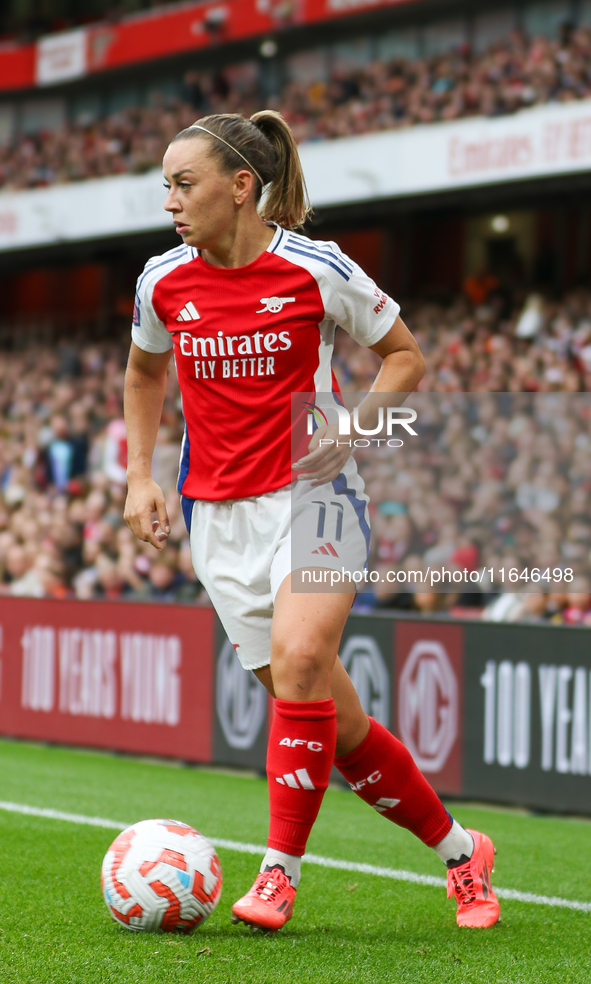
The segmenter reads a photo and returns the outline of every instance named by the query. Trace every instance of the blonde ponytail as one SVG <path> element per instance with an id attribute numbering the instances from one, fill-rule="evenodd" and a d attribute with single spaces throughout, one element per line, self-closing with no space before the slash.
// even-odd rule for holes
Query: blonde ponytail
<path id="1" fill-rule="evenodd" d="M 277 222 L 280 226 L 290 229 L 301 227 L 312 210 L 310 204 L 304 176 L 298 151 L 293 135 L 287 123 L 280 113 L 272 110 L 262 110 L 249 118 L 267 139 L 275 151 L 277 164 L 276 171 L 265 197 L 260 213 L 263 220 Z"/>

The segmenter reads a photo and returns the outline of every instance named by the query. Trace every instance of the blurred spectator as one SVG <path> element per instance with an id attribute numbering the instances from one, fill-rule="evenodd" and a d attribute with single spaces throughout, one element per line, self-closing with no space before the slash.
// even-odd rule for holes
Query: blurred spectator
<path id="1" fill-rule="evenodd" d="M 533 294 L 528 298 L 524 307 L 518 318 L 515 328 L 515 336 L 518 338 L 531 339 L 538 335 L 544 324 L 543 311 L 543 298 L 537 294 Z"/>
<path id="2" fill-rule="evenodd" d="M 423 614 L 436 614 L 449 607 L 448 600 L 448 596 L 442 592 L 432 592 L 416 592 L 414 595 L 414 608 Z"/>
<path id="3" fill-rule="evenodd" d="M 183 97 L 187 104 L 194 110 L 196 115 L 203 115 L 202 111 L 205 104 L 205 95 L 203 90 L 201 76 L 199 72 L 191 70 L 185 73 L 183 84 Z"/>
<path id="4" fill-rule="evenodd" d="M 499 286 L 499 280 L 485 270 L 480 271 L 467 277 L 464 283 L 464 293 L 474 306 L 479 307 L 485 304 L 488 300 L 490 296 Z"/>
<path id="5" fill-rule="evenodd" d="M 119 485 L 126 486 L 127 446 L 125 422 L 122 417 L 111 421 L 106 428 L 103 455 L 103 464 L 104 472 L 109 480 Z"/>
<path id="6" fill-rule="evenodd" d="M 150 597 L 156 600 L 163 601 L 175 601 L 176 591 L 180 577 L 176 567 L 177 557 L 176 552 L 171 553 L 169 550 L 166 555 L 159 557 L 151 564 L 149 576 L 150 586 Z"/>
<path id="7" fill-rule="evenodd" d="M 589 578 L 580 577 L 573 584 L 573 590 L 568 596 L 568 602 L 562 613 L 562 618 L 565 624 L 580 625 L 591 625 L 591 583 Z"/>
<path id="8" fill-rule="evenodd" d="M 88 438 L 86 433 L 84 416 L 73 407 L 71 414 L 72 430 L 64 415 L 57 414 L 52 417 L 50 426 L 51 436 L 48 441 L 45 452 L 48 482 L 60 491 L 66 490 L 71 479 L 85 474 L 87 461 L 88 447 Z M 76 433 L 73 432 L 74 421 L 76 425 Z"/>

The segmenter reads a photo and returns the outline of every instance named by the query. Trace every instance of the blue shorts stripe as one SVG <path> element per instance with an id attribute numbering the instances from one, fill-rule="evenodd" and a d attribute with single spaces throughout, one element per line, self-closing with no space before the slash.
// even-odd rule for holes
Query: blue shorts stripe
<path id="1" fill-rule="evenodd" d="M 369 556 L 370 542 L 370 527 L 365 517 L 366 505 L 366 501 L 357 497 L 355 489 L 349 488 L 347 482 L 345 475 L 341 472 L 332 483 L 332 486 L 336 495 L 346 495 L 351 503 L 356 513 L 361 531 L 365 539 L 367 553 Z"/>
<path id="2" fill-rule="evenodd" d="M 191 528 L 191 523 L 193 508 L 195 500 L 181 495 L 181 506 L 186 527 L 190 536 Z"/>
<path id="3" fill-rule="evenodd" d="M 185 430 L 182 445 L 178 480 L 177 485 L 177 491 L 182 494 L 184 483 L 187 477 L 189 471 L 190 455 L 190 445 L 187 427 L 185 423 Z"/>

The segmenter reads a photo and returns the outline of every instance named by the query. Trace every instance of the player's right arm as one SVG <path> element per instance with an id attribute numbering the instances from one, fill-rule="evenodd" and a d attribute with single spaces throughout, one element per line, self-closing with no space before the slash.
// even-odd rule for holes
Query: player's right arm
<path id="1" fill-rule="evenodd" d="M 126 426 L 128 455 L 127 476 L 128 490 L 124 513 L 125 522 L 137 537 L 152 544 L 158 550 L 163 550 L 170 527 L 163 492 L 151 476 L 151 463 L 162 414 L 171 350 L 163 352 L 146 352 L 132 341 L 125 379 L 124 398 L 124 411 Z M 153 529 L 159 525 L 166 536 L 159 534 L 160 540 Z M 152 522 L 154 513 L 158 516 L 158 524 Z"/>

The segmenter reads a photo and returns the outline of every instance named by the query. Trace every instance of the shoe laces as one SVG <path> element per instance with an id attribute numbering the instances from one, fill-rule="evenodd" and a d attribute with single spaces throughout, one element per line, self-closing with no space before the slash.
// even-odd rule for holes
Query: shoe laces
<path id="1" fill-rule="evenodd" d="M 273 869 L 268 872 L 263 872 L 258 875 L 252 890 L 263 902 L 272 904 L 276 901 L 277 897 L 290 883 L 288 877 L 281 871 L 277 869 Z"/>
<path id="2" fill-rule="evenodd" d="M 476 892 L 475 888 L 471 862 L 464 864 L 464 865 L 449 869 L 449 873 L 454 895 L 459 904 L 467 906 L 474 904 L 476 901 Z"/>

